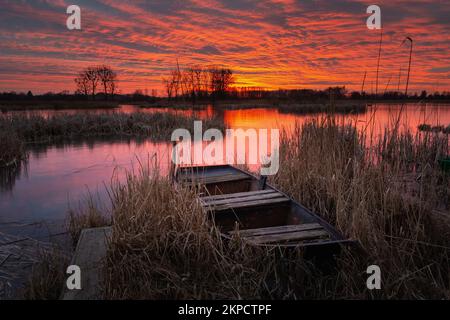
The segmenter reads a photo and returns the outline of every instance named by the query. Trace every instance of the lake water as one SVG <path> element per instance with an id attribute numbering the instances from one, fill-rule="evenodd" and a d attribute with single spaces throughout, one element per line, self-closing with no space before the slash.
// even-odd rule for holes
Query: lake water
<path id="1" fill-rule="evenodd" d="M 27 165 L 20 170 L 7 184 L 3 183 L 0 189 L 0 231 L 12 234 L 27 236 L 48 241 L 49 235 L 61 233 L 69 205 L 76 208 L 90 193 L 98 203 L 109 204 L 106 188 L 114 174 L 121 179 L 126 171 L 137 169 L 140 161 L 146 161 L 155 154 L 158 158 L 161 170 L 167 173 L 171 151 L 171 143 L 157 143 L 146 140 L 93 140 L 76 143 L 42 146 L 34 146 Z M 127 112 L 170 112 L 186 114 L 194 113 L 200 118 L 216 115 L 222 118 L 228 128 L 254 129 L 291 128 L 297 123 L 303 123 L 316 115 L 303 115 L 281 112 L 276 109 L 262 108 L 215 111 L 211 106 L 199 111 L 185 110 L 142 109 L 124 104 L 118 111 Z M 450 125 L 450 105 L 422 104 L 407 104 L 403 111 L 400 123 L 403 129 L 417 130 L 418 125 L 424 123 L 432 125 Z M 386 126 L 390 126 L 396 120 L 401 108 L 400 105 L 380 104 L 362 114 L 342 116 L 342 121 L 352 122 L 360 128 L 370 128 L 376 136 L 380 134 Z M 85 112 L 72 110 L 56 111 L 38 111 L 43 114 Z M 110 112 L 102 109 L 94 112 Z"/>

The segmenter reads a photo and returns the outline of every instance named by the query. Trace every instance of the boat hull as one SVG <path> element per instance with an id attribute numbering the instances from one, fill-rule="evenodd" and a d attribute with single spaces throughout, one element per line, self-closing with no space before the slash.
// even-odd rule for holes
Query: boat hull
<path id="1" fill-rule="evenodd" d="M 223 237 L 229 240 L 234 236 L 241 236 L 249 243 L 256 246 L 274 246 L 286 248 L 309 247 L 308 251 L 315 255 L 319 252 L 336 253 L 342 245 L 354 244 L 354 241 L 345 239 L 340 232 L 319 216 L 274 187 L 266 184 L 254 175 L 232 166 L 223 165 L 221 166 L 203 166 L 178 168 L 175 179 L 178 183 L 195 188 L 199 193 L 199 198 L 205 210 L 221 231 Z"/>

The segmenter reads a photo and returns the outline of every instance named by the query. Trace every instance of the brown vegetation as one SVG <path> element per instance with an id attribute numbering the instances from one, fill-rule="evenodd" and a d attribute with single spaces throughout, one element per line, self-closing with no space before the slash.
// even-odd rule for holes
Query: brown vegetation
<path id="1" fill-rule="evenodd" d="M 381 267 L 383 278 L 383 288 L 375 295 L 382 298 L 449 298 L 450 242 L 450 225 L 444 223 L 434 214 L 437 207 L 449 212 L 450 188 L 450 177 L 439 169 L 437 159 L 448 153 L 448 137 L 435 134 L 416 135 L 386 129 L 384 137 L 374 146 L 367 145 L 367 135 L 351 126 L 339 125 L 332 119 L 326 118 L 298 127 L 290 139 L 283 139 L 281 155 L 280 171 L 274 180 L 277 185 L 309 208 L 317 212 L 339 228 L 345 235 L 359 240 L 368 255 L 349 258 L 344 255 L 341 261 L 343 268 L 339 270 L 338 277 L 334 279 L 335 297 L 371 297 L 364 285 L 356 285 L 354 275 L 363 272 L 368 265 L 375 264 Z M 360 270 L 354 270 L 359 264 Z"/>
<path id="2" fill-rule="evenodd" d="M 68 114 L 57 114 L 47 117 L 37 114 L 16 114 L 0 117 L 0 132 L 5 128 L 9 128 L 9 134 L 16 134 L 19 138 L 25 142 L 47 142 L 57 139 L 61 139 L 99 137 L 129 136 L 136 137 L 146 137 L 152 139 L 164 140 L 169 141 L 173 130 L 180 128 L 185 128 L 190 129 L 193 127 L 194 117 L 164 113 L 153 113 L 149 114 L 143 113 L 126 114 L 126 113 L 113 112 L 109 113 L 94 114 L 90 113 Z M 208 128 L 223 128 L 223 123 L 213 118 L 204 120 L 204 126 Z"/>

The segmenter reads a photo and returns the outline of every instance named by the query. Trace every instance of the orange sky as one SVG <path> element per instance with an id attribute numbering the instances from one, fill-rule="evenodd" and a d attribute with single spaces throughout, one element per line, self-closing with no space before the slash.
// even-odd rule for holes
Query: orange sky
<path id="1" fill-rule="evenodd" d="M 235 72 L 238 86 L 259 86 L 271 89 L 284 88 L 323 88 L 336 85 L 345 85 L 350 89 L 360 90 L 364 72 L 368 72 L 366 92 L 375 86 L 375 75 L 379 36 L 379 31 L 366 29 L 366 9 L 373 1 L 347 0 L 342 1 L 320 0 L 154 0 L 117 1 L 109 0 L 47 1 L 39 0 L 31 1 L 1 0 L 0 23 L 0 91 L 31 91 L 38 93 L 75 89 L 73 79 L 75 74 L 88 65 L 106 63 L 115 68 L 120 78 L 119 89 L 123 94 L 139 89 L 157 89 L 163 95 L 161 78 L 175 65 L 177 58 L 182 68 L 191 64 L 207 65 L 216 64 L 232 68 Z M 414 52 L 409 90 L 450 91 L 450 6 L 443 1 L 423 1 L 380 1 L 384 39 L 380 72 L 379 91 L 397 89 L 399 69 L 403 67 L 400 88 L 405 86 L 409 47 L 400 45 L 406 35 L 414 38 Z M 71 3 L 81 6 L 82 31 L 69 31 L 66 27 L 66 9 Z"/>

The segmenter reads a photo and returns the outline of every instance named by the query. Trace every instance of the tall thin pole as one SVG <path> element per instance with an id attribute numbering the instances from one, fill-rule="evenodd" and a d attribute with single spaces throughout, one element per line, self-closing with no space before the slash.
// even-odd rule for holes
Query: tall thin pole
<path id="1" fill-rule="evenodd" d="M 408 37 L 405 37 L 407 38 L 403 41 L 409 40 L 410 42 L 410 50 L 409 61 L 408 70 L 406 86 L 405 91 L 405 95 L 407 98 L 408 90 L 410 75 L 411 64 L 412 56 L 413 46 L 413 42 L 412 38 Z"/>
<path id="2" fill-rule="evenodd" d="M 382 43 L 383 35 L 383 31 L 381 28 L 380 38 L 379 47 L 378 58 L 377 65 L 376 78 L 376 82 L 375 95 L 377 95 L 378 91 L 378 84 L 379 72 L 379 68 L 381 55 Z"/>
<path id="3" fill-rule="evenodd" d="M 387 92 L 387 90 L 391 81 L 392 77 L 392 74 L 391 74 L 387 84 L 385 88 L 384 93 L 385 95 Z"/>
<path id="4" fill-rule="evenodd" d="M 364 91 L 365 82 L 367 73 L 367 71 L 365 71 L 363 80 L 362 85 L 361 91 L 361 95 L 363 95 Z"/>

